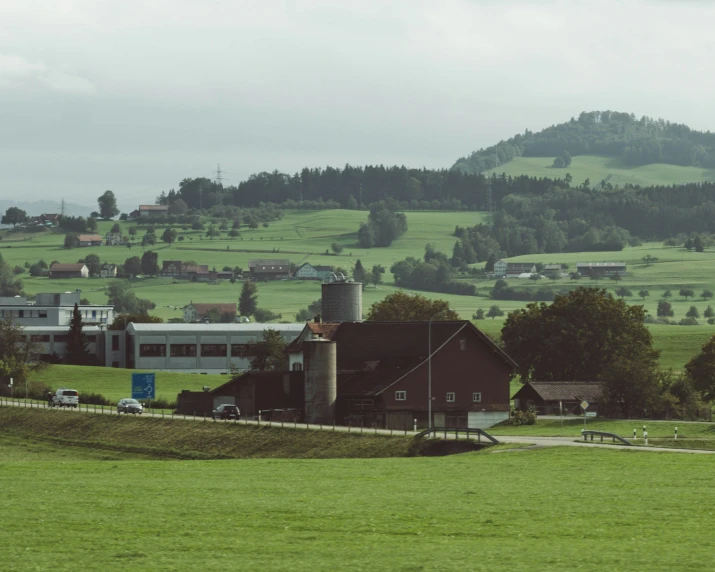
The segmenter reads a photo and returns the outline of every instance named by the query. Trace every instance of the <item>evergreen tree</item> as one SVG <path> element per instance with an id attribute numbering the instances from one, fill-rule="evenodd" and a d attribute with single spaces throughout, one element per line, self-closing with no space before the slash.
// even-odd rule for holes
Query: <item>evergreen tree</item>
<path id="1" fill-rule="evenodd" d="M 361 282 L 364 288 L 367 282 L 368 276 L 367 278 L 367 273 L 360 259 L 358 259 L 353 270 L 353 279 L 357 282 Z"/>
<path id="2" fill-rule="evenodd" d="M 90 358 L 87 338 L 83 331 L 83 320 L 77 304 L 75 304 L 72 314 L 67 342 L 67 348 L 66 363 L 74 365 L 89 365 Z"/>
<path id="3" fill-rule="evenodd" d="M 253 315 L 257 308 L 257 285 L 247 279 L 243 284 L 239 300 L 239 312 L 241 316 L 245 317 Z"/>

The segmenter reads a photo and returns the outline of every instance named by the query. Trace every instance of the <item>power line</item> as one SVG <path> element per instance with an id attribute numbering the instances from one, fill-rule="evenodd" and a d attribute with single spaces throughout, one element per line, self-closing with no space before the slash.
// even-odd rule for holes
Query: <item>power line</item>
<path id="1" fill-rule="evenodd" d="M 215 180 L 217 188 L 217 204 L 222 206 L 223 198 L 223 180 L 221 168 L 220 164 L 217 164 L 217 170 L 213 172 L 216 175 Z"/>

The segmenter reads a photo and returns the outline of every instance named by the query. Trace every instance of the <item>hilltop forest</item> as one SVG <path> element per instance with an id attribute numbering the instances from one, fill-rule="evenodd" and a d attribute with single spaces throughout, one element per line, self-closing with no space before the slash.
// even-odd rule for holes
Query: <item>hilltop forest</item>
<path id="1" fill-rule="evenodd" d="M 465 173 L 477 173 L 497 167 L 518 156 L 531 157 L 557 157 L 566 152 L 567 156 L 588 155 L 602 155 L 619 158 L 627 165 L 635 166 L 660 163 L 684 166 L 715 167 L 715 134 L 693 130 L 685 125 L 642 116 L 639 120 L 632 114 L 609 111 L 581 112 L 578 117 L 535 133 L 528 130 L 498 144 L 471 153 L 468 157 L 459 159 L 452 168 Z"/>

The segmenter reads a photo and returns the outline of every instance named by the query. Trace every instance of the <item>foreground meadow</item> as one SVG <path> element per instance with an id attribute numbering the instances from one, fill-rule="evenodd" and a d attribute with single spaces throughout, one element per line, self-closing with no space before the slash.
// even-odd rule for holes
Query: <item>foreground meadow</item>
<path id="1" fill-rule="evenodd" d="M 332 460 L 146 461 L 128 455 L 119 461 L 114 453 L 103 459 L 78 450 L 74 458 L 29 442 L 0 439 L 0 470 L 3 476 L 3 507 L 0 518 L 4 570 L 122 570 L 133 567 L 155 570 L 217 570 L 222 569 L 319 570 L 712 570 L 712 502 L 715 480 L 709 456 L 559 448 L 495 453 L 488 451 L 443 458 Z"/>

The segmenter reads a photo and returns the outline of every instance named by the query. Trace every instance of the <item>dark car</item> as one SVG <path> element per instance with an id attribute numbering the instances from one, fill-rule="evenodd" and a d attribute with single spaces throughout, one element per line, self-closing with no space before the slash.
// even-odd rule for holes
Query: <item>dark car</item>
<path id="1" fill-rule="evenodd" d="M 240 419 L 240 411 L 236 405 L 222 404 L 212 411 L 212 415 L 213 419 Z"/>
<path id="2" fill-rule="evenodd" d="M 135 399 L 128 398 L 124 398 L 119 401 L 117 405 L 117 412 L 126 414 L 130 413 L 135 414 L 142 414 L 143 410 L 143 405 Z"/>

